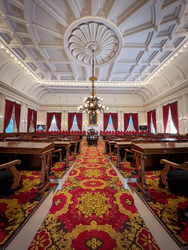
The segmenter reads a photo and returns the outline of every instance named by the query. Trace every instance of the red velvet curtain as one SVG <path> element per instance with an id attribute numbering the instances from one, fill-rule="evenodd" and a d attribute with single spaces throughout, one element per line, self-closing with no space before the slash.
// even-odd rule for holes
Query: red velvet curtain
<path id="1" fill-rule="evenodd" d="M 169 105 L 171 109 L 171 114 L 174 125 L 177 130 L 178 134 L 179 133 L 179 129 L 178 118 L 178 111 L 177 102 L 173 102 L 175 103 L 172 103 Z"/>
<path id="2" fill-rule="evenodd" d="M 136 131 L 138 131 L 138 114 L 136 113 L 131 114 L 132 116 L 133 124 Z"/>
<path id="3" fill-rule="evenodd" d="M 19 132 L 20 120 L 21 106 L 20 104 L 15 103 L 15 118 L 17 130 L 17 132 Z"/>
<path id="4" fill-rule="evenodd" d="M 33 110 L 28 108 L 28 112 L 27 121 L 27 133 L 29 133 L 29 129 L 31 124 L 32 118 Z"/>
<path id="5" fill-rule="evenodd" d="M 130 114 L 126 113 L 124 113 L 124 131 L 126 131 L 128 127 L 130 118 Z"/>
<path id="6" fill-rule="evenodd" d="M 6 100 L 5 108 L 5 112 L 4 127 L 4 132 L 6 132 L 6 130 L 10 122 L 13 110 L 13 107 L 14 103 L 8 100 Z"/>
<path id="7" fill-rule="evenodd" d="M 70 131 L 71 127 L 72 127 L 75 113 L 68 113 L 68 131 Z"/>
<path id="8" fill-rule="evenodd" d="M 36 132 L 37 118 L 37 111 L 35 110 L 33 110 L 33 119 L 34 131 Z"/>
<path id="9" fill-rule="evenodd" d="M 151 133 L 151 111 L 150 111 L 148 112 L 147 113 L 147 120 L 148 128 L 148 132 Z"/>
<path id="10" fill-rule="evenodd" d="M 116 113 L 111 113 L 112 121 L 114 128 L 117 132 L 118 129 L 118 114 Z"/>
<path id="11" fill-rule="evenodd" d="M 156 119 L 156 110 L 152 110 L 151 113 L 152 118 L 154 127 L 155 129 L 155 133 L 157 133 Z"/>
<path id="12" fill-rule="evenodd" d="M 54 113 L 47 113 L 47 131 L 48 131 L 51 125 Z"/>
<path id="13" fill-rule="evenodd" d="M 55 113 L 56 124 L 59 130 L 60 132 L 61 130 L 61 113 Z"/>
<path id="14" fill-rule="evenodd" d="M 111 113 L 104 113 L 103 116 L 103 125 L 104 131 L 105 131 L 108 125 L 110 114 Z"/>
<path id="15" fill-rule="evenodd" d="M 168 120 L 169 109 L 169 105 L 165 105 L 167 106 L 163 106 L 163 117 L 164 129 L 164 133 L 166 133 L 167 126 Z"/>
<path id="16" fill-rule="evenodd" d="M 82 130 L 82 113 L 76 113 L 77 124 L 80 131 Z"/>

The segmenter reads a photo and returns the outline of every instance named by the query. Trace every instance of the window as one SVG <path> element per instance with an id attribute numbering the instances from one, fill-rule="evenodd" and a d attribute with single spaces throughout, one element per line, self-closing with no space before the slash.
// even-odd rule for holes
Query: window
<path id="1" fill-rule="evenodd" d="M 59 131 L 59 129 L 57 128 L 55 116 L 54 114 L 53 117 L 51 125 L 49 129 L 49 131 Z"/>
<path id="2" fill-rule="evenodd" d="M 168 121 L 167 126 L 166 133 L 175 133 L 176 135 L 177 131 L 177 130 L 174 125 L 171 114 L 171 107 L 169 107 Z"/>
<path id="3" fill-rule="evenodd" d="M 136 131 L 133 124 L 132 115 L 130 115 L 130 118 L 128 127 L 126 131 L 134 131 L 135 132 Z"/>
<path id="4" fill-rule="evenodd" d="M 10 122 L 6 130 L 6 133 L 17 132 L 16 124 L 15 115 L 15 107 L 14 105 L 13 110 Z"/>
<path id="5" fill-rule="evenodd" d="M 151 118 L 151 133 L 156 133 L 153 122 L 152 115 Z"/>
<path id="6" fill-rule="evenodd" d="M 114 131 L 115 133 L 114 125 L 113 127 L 112 119 L 111 115 L 110 115 L 107 128 L 106 127 L 106 131 Z"/>
<path id="7" fill-rule="evenodd" d="M 73 124 L 70 130 L 71 131 L 79 131 L 78 124 L 77 126 L 77 122 L 76 113 L 74 116 Z"/>

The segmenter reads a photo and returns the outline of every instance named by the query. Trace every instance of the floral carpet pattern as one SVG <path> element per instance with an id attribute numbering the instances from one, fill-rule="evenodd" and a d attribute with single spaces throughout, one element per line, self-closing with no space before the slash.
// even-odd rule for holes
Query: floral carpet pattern
<path id="1" fill-rule="evenodd" d="M 62 189 L 54 197 L 52 206 L 49 212 L 32 242 L 28 250 L 41 250 L 45 249 L 52 250 L 60 249 L 73 250 L 112 250 L 131 249 L 140 250 L 144 249 L 149 250 L 159 250 L 158 246 L 137 211 L 134 205 L 134 201 L 128 190 L 125 190 L 122 184 L 119 180 L 106 155 L 104 155 L 104 143 L 99 141 L 97 147 L 87 147 L 86 142 L 82 142 L 81 153 Z"/>
<path id="2" fill-rule="evenodd" d="M 13 194 L 8 197 L 2 198 L 0 200 L 0 210 L 1 214 L 4 214 L 0 221 L 0 248 L 4 246 L 5 245 L 7 241 L 22 224 L 32 211 L 36 208 L 39 203 L 39 201 L 35 201 L 36 194 L 38 190 L 38 184 L 40 183 L 41 175 L 41 171 L 34 172 L 26 171 L 22 171 L 23 187 L 19 190 L 15 191 Z M 52 186 L 54 185 L 53 183 Z"/>
<path id="3" fill-rule="evenodd" d="M 65 162 L 57 162 L 55 163 L 54 163 L 51 169 L 51 171 L 53 175 L 50 176 L 51 179 L 55 179 L 54 178 L 58 179 L 62 178 L 62 177 L 66 171 L 65 166 Z M 70 155 L 69 158 L 69 168 L 74 162 L 74 156 Z"/>
<path id="4" fill-rule="evenodd" d="M 179 220 L 177 212 L 178 207 L 179 208 L 183 208 L 184 210 L 187 206 L 187 198 L 183 196 L 178 196 L 169 192 L 167 187 L 163 188 L 159 188 L 160 171 L 152 171 L 150 172 L 146 172 L 146 182 L 149 188 L 149 190 L 151 198 L 151 202 L 148 202 L 149 205 L 172 234 L 182 245 L 188 245 L 188 223 L 183 222 Z M 135 187 L 135 184 L 129 184 L 134 187 Z"/>

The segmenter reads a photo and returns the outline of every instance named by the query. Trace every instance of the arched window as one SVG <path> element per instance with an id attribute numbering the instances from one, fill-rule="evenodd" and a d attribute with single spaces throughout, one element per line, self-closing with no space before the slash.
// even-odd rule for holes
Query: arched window
<path id="1" fill-rule="evenodd" d="M 74 115 L 73 124 L 70 130 L 71 131 L 79 131 L 79 130 L 77 122 L 76 114 Z"/>
<path id="2" fill-rule="evenodd" d="M 6 133 L 17 132 L 16 122 L 15 117 L 15 107 L 14 105 L 12 114 L 11 119 L 7 128 L 5 131 Z"/>
<path id="3" fill-rule="evenodd" d="M 50 128 L 49 127 L 49 131 L 59 131 L 58 127 L 57 126 L 55 115 L 54 113 L 53 117 Z"/>
<path id="4" fill-rule="evenodd" d="M 106 131 L 115 131 L 113 124 L 111 115 L 110 115 L 107 128 L 106 127 Z"/>
<path id="5" fill-rule="evenodd" d="M 175 128 L 174 123 L 172 119 L 171 111 L 171 107 L 169 108 L 168 119 L 166 133 L 175 133 L 176 134 L 177 133 L 177 129 Z"/>
<path id="6" fill-rule="evenodd" d="M 136 131 L 133 124 L 132 115 L 130 115 L 129 123 L 128 127 L 126 131 L 134 131 L 135 132 Z"/>

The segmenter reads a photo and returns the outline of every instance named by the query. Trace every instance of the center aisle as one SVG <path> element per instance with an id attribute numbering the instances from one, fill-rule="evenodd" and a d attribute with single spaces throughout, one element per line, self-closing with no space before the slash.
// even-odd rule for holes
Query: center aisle
<path id="1" fill-rule="evenodd" d="M 61 190 L 57 192 L 50 210 L 28 250 L 44 250 L 42 249 L 55 250 L 63 249 L 70 250 L 119 250 L 123 249 L 134 250 L 139 250 L 143 249 L 150 250 L 159 250 L 158 246 L 138 213 L 133 201 L 133 199 L 128 190 L 125 189 L 117 176 L 104 152 L 104 142 L 98 141 L 98 147 L 86 147 L 86 141 L 82 142 L 81 154 L 69 176 Z"/>

